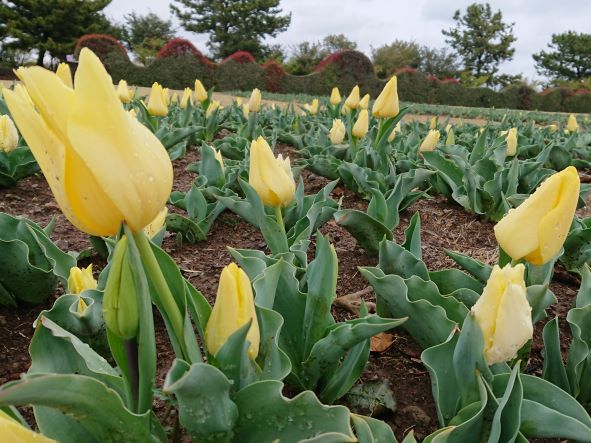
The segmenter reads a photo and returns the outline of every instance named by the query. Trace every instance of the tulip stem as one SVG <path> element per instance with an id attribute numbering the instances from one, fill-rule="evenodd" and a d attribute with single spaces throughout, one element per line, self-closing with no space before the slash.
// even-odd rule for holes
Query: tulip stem
<path id="1" fill-rule="evenodd" d="M 134 406 L 135 407 L 137 406 L 139 395 L 139 385 L 138 348 L 138 344 L 136 338 L 133 338 L 128 340 L 124 340 L 124 345 L 125 353 L 127 358 L 127 362 L 129 374 L 129 379 L 130 385 Z"/>
<path id="2" fill-rule="evenodd" d="M 168 317 L 169 321 L 183 353 L 187 350 L 185 344 L 183 330 L 183 318 L 172 293 L 168 285 L 153 251 L 149 240 L 143 231 L 134 234 L 134 236 L 141 258 L 146 270 L 146 274 L 154 286 L 158 299 L 159 303 L 162 307 L 165 315 Z"/>
<path id="3" fill-rule="evenodd" d="M 274 209 L 277 222 L 280 226 L 282 232 L 285 237 L 286 234 L 283 218 L 281 206 L 276 206 Z"/>

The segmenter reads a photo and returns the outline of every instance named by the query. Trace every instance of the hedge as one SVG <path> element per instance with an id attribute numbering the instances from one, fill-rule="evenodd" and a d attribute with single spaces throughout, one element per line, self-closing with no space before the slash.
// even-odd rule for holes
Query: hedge
<path id="1" fill-rule="evenodd" d="M 244 51 L 238 51 L 216 65 L 187 45 L 188 41 L 171 42 L 165 46 L 167 51 L 161 50 L 158 59 L 147 67 L 140 67 L 129 61 L 126 54 L 117 47 L 111 53 L 101 56 L 115 83 L 124 78 L 130 85 L 149 86 L 156 81 L 171 89 L 180 89 L 193 86 L 195 79 L 200 79 L 207 88 L 214 86 L 218 91 L 231 90 L 249 90 L 256 88 L 272 92 L 317 95 L 327 95 L 335 85 L 346 95 L 354 85 L 360 85 L 361 94 L 369 93 L 373 98 L 378 95 L 386 82 L 376 76 L 372 63 L 364 54 L 351 49 L 332 54 L 322 60 L 311 74 L 300 76 L 287 74 L 278 62 L 268 62 L 262 66 L 252 61 L 252 55 Z M 487 88 L 466 88 L 455 79 L 438 79 L 432 76 L 427 76 L 412 68 L 397 70 L 399 98 L 408 102 L 475 107 L 499 108 L 582 113 L 591 112 L 591 93 L 587 91 L 574 91 L 564 88 L 555 88 L 538 93 L 525 85 L 512 85 L 498 91 Z M 181 47 L 182 51 L 171 50 Z"/>

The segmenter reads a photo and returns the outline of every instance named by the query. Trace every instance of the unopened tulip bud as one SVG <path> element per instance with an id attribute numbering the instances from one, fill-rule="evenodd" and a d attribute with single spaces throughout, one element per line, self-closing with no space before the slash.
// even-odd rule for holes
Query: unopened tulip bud
<path id="1" fill-rule="evenodd" d="M 71 267 L 68 279 L 68 293 L 80 295 L 83 291 L 88 290 L 96 289 L 98 284 L 96 279 L 94 279 L 92 271 L 92 263 L 86 268 Z M 87 307 L 86 303 L 81 296 L 78 299 L 77 313 L 83 314 Z"/>
<path id="2" fill-rule="evenodd" d="M 386 84 L 374 103 L 373 109 L 372 111 L 374 116 L 378 118 L 392 118 L 399 114 L 399 102 L 397 90 L 397 76 L 393 76 Z"/>
<path id="3" fill-rule="evenodd" d="M 181 109 L 186 109 L 189 104 L 193 105 L 193 97 L 192 99 L 193 94 L 191 89 L 187 87 L 187 88 L 184 89 L 180 104 Z"/>
<path id="4" fill-rule="evenodd" d="M 395 138 L 397 133 L 401 132 L 401 122 L 399 121 L 392 132 L 389 135 L 387 139 L 387 140 L 390 144 Z"/>
<path id="5" fill-rule="evenodd" d="M 568 118 L 566 129 L 571 132 L 575 132 L 577 131 L 579 126 L 577 122 L 576 117 L 571 113 Z"/>
<path id="6" fill-rule="evenodd" d="M 221 151 L 214 148 L 214 156 L 216 160 L 217 160 L 221 167 L 221 168 L 223 172 L 225 168 L 222 153 L 221 155 Z"/>
<path id="7" fill-rule="evenodd" d="M 250 98 L 248 102 L 249 110 L 252 112 L 259 112 L 260 110 L 261 103 L 262 97 L 260 90 L 258 88 L 254 88 L 251 94 Z"/>
<path id="8" fill-rule="evenodd" d="M 7 115 L 2 115 L 0 118 L 0 152 L 9 152 L 15 149 L 18 145 L 19 135 L 15 125 L 11 118 Z"/>
<path id="9" fill-rule="evenodd" d="M 419 152 L 430 151 L 434 151 L 440 139 L 440 132 L 435 129 L 432 130 L 430 130 L 426 137 L 420 145 Z"/>
<path id="10" fill-rule="evenodd" d="M 318 111 L 319 107 L 319 103 L 318 99 L 313 99 L 312 103 L 310 104 L 305 104 L 304 107 L 309 114 L 312 115 L 316 115 Z"/>
<path id="11" fill-rule="evenodd" d="M 151 115 L 160 116 L 164 116 L 168 114 L 168 107 L 165 101 L 164 96 L 163 89 L 161 85 L 156 82 L 152 85 L 147 107 L 148 111 Z"/>
<path id="12" fill-rule="evenodd" d="M 357 109 L 359 105 L 360 99 L 360 90 L 359 86 L 356 85 L 352 90 L 351 92 L 345 101 L 345 106 L 349 109 Z"/>
<path id="13" fill-rule="evenodd" d="M 367 109 L 361 110 L 355 123 L 352 129 L 352 135 L 359 139 L 363 138 L 367 134 L 369 127 L 369 117 Z"/>
<path id="14" fill-rule="evenodd" d="M 346 128 L 342 120 L 338 119 L 333 119 L 333 124 L 330 130 L 329 135 L 330 140 L 333 145 L 337 145 L 342 143 L 345 137 L 346 133 Z"/>
<path id="15" fill-rule="evenodd" d="M 195 80 L 195 99 L 199 102 L 201 103 L 208 99 L 208 95 L 207 91 L 204 87 L 201 81 L 199 80 Z"/>
<path id="16" fill-rule="evenodd" d="M 330 98 L 330 103 L 334 106 L 339 105 L 342 99 L 338 88 L 337 87 L 333 87 Z"/>
<path id="17" fill-rule="evenodd" d="M 118 83 L 116 91 L 118 96 L 122 103 L 127 103 L 131 102 L 132 98 L 133 98 L 132 91 L 130 90 L 126 81 L 122 79 Z"/>
<path id="18" fill-rule="evenodd" d="M 206 111 L 206 118 L 209 118 L 219 107 L 220 109 L 220 102 L 216 100 L 212 100 L 209 105 Z"/>
<path id="19" fill-rule="evenodd" d="M 447 135 L 445 143 L 446 146 L 454 145 L 455 143 L 455 136 L 454 132 L 452 128 L 451 128 L 447 131 Z"/>
<path id="20" fill-rule="evenodd" d="M 517 128 L 511 128 L 508 132 L 506 139 L 507 146 L 506 155 L 509 156 L 515 156 L 517 151 Z"/>
<path id="21" fill-rule="evenodd" d="M 431 130 L 433 130 L 437 128 L 437 119 L 436 117 L 432 117 L 430 121 L 429 128 Z"/>
<path id="22" fill-rule="evenodd" d="M 370 96 L 369 94 L 365 94 L 359 103 L 359 108 L 362 109 L 368 109 L 369 104 Z"/>

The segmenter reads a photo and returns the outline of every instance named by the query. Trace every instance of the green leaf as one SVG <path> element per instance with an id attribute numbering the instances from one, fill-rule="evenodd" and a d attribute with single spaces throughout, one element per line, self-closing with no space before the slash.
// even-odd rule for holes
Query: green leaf
<path id="1" fill-rule="evenodd" d="M 543 370 L 542 377 L 567 392 L 571 392 L 565 368 L 562 359 L 560 344 L 560 339 L 558 323 L 558 316 L 547 322 L 543 329 L 544 355 Z"/>
<path id="2" fill-rule="evenodd" d="M 519 433 L 521 421 L 521 405 L 523 397 L 523 391 L 519 371 L 519 364 L 516 364 L 511 373 L 505 391 L 493 416 L 488 442 L 490 443 L 501 442 L 514 442 Z M 493 394 L 492 401 L 496 401 Z"/>
<path id="3" fill-rule="evenodd" d="M 360 246 L 369 253 L 374 255 L 378 252 L 380 243 L 385 239 L 389 240 L 393 240 L 392 231 L 381 222 L 366 213 L 352 209 L 344 209 L 334 213 L 334 217 L 337 223 L 342 226 L 354 236 Z"/>
<path id="4" fill-rule="evenodd" d="M 395 443 L 396 439 L 390 426 L 382 421 L 373 418 L 355 414 L 351 414 L 351 420 L 355 430 L 359 443 Z"/>

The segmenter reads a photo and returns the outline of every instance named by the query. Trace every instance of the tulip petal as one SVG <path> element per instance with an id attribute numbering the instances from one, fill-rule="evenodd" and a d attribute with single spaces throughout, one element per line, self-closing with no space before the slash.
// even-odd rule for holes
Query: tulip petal
<path id="1" fill-rule="evenodd" d="M 79 155 L 81 168 L 84 164 L 97 180 L 96 184 L 113 203 L 132 229 L 137 232 L 152 221 L 166 203 L 172 187 L 172 166 L 166 151 L 158 139 L 146 128 L 125 111 L 112 85 L 111 79 L 99 60 L 91 51 L 83 49 L 80 56 L 80 63 L 75 80 L 75 99 L 68 123 L 68 134 L 72 144 L 72 149 Z M 67 172 L 76 173 L 72 167 Z"/>
<path id="2" fill-rule="evenodd" d="M 223 269 L 220 278 L 215 303 L 206 326 L 205 337 L 206 335 L 206 344 L 209 352 L 214 355 L 219 351 L 230 335 L 239 328 L 236 323 L 236 319 L 239 313 L 239 298 L 237 295 L 237 287 L 236 272 L 239 270 L 236 264 L 232 263 Z"/>

